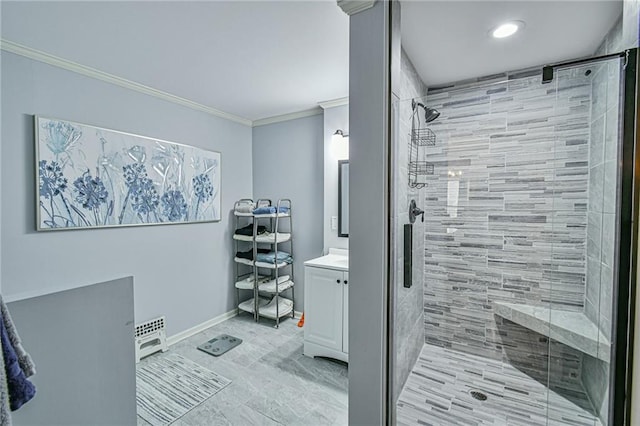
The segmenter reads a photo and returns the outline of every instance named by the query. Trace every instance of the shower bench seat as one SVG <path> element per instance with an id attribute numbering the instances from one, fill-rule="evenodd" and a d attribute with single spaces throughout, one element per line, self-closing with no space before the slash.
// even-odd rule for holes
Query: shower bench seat
<path id="1" fill-rule="evenodd" d="M 552 309 L 541 306 L 500 302 L 494 302 L 494 312 L 501 317 L 555 340 L 608 363 L 610 359 L 610 342 L 599 329 L 584 313 Z"/>

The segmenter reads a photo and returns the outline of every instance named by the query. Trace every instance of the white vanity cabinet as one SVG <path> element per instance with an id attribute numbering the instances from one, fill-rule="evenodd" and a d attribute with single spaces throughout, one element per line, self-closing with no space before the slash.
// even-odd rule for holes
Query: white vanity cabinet
<path id="1" fill-rule="evenodd" d="M 304 309 L 305 313 L 304 336 L 304 354 L 311 357 L 319 356 L 333 358 L 348 362 L 348 257 L 340 254 L 332 249 L 329 255 L 305 262 L 305 284 Z"/>

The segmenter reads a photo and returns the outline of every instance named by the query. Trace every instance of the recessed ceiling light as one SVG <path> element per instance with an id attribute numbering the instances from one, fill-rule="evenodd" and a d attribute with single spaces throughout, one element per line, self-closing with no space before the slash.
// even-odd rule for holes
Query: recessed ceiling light
<path id="1" fill-rule="evenodd" d="M 490 33 L 494 38 L 503 38 L 508 37 L 516 33 L 520 29 L 524 27 L 524 22 L 520 21 L 511 21 L 500 25 L 491 30 Z"/>

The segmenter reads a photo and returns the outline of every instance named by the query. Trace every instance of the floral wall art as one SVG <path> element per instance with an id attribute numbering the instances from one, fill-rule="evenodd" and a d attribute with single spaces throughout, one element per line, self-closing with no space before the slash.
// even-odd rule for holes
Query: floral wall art
<path id="1" fill-rule="evenodd" d="M 62 120 L 35 117 L 37 184 L 37 230 L 48 230 L 219 221 L 220 217 L 220 153 L 194 147 Z"/>

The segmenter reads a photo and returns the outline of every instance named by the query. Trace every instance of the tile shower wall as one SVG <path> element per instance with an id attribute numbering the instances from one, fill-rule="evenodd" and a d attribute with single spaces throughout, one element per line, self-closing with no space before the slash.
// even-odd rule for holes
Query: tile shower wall
<path id="1" fill-rule="evenodd" d="M 620 52 L 626 49 L 634 48 L 639 46 L 640 26 L 640 0 L 625 0 L 623 3 L 623 12 L 618 20 L 607 34 L 599 47 L 595 52 L 595 56 L 599 56 L 607 54 Z"/>
<path id="2" fill-rule="evenodd" d="M 614 246 L 616 229 L 616 194 L 618 166 L 619 131 L 619 103 L 620 65 L 618 60 L 598 65 L 592 82 L 593 96 L 590 133 L 589 176 L 589 192 L 587 236 L 587 268 L 585 312 L 588 318 L 598 325 L 607 338 L 611 337 L 613 270 L 615 258 Z"/>
<path id="3" fill-rule="evenodd" d="M 430 125 L 437 137 L 436 146 L 426 151 L 436 170 L 425 193 L 424 208 L 426 212 L 424 314 L 426 343 L 505 361 L 543 382 L 548 378 L 564 387 L 578 386 L 582 359 L 581 353 L 495 315 L 492 304 L 497 301 L 535 305 L 552 305 L 557 309 L 583 311 L 585 295 L 585 266 L 591 79 L 578 73 L 572 78 L 545 85 L 541 84 L 539 70 L 533 75 L 524 73 L 494 77 L 500 83 L 476 82 L 459 87 L 430 90 L 426 104 L 439 110 L 442 116 Z"/>
<path id="4" fill-rule="evenodd" d="M 398 168 L 393 171 L 394 181 L 393 244 L 396 262 L 394 276 L 396 308 L 394 324 L 395 330 L 395 356 L 394 395 L 398 396 L 422 348 L 424 341 L 423 310 L 424 238 L 424 224 L 418 219 L 414 225 L 413 234 L 413 255 L 412 288 L 403 288 L 403 225 L 409 223 L 408 208 L 411 199 L 415 199 L 421 209 L 426 189 L 413 189 L 408 187 L 408 146 L 410 139 L 412 112 L 410 102 L 395 102 L 396 121 L 393 165 Z M 400 82 L 397 95 L 402 99 L 407 99 L 424 96 L 427 90 L 404 51 L 402 52 Z"/>
<path id="5" fill-rule="evenodd" d="M 620 88 L 620 60 L 611 60 L 593 68 L 590 140 L 589 167 L 589 193 L 587 235 L 587 267 L 585 305 L 585 314 L 594 323 L 598 325 L 602 333 L 610 340 L 612 323 L 615 254 L 616 216 L 619 136 Z M 608 410 L 609 364 L 591 357 L 585 357 L 584 369 L 585 387 L 602 420 L 606 424 L 605 416 Z"/>
<path id="6" fill-rule="evenodd" d="M 601 64 L 596 70 L 593 81 L 594 96 L 592 110 L 591 136 L 594 148 L 590 154 L 590 167 L 594 177 L 590 181 L 589 191 L 597 195 L 594 203 L 590 203 L 587 231 L 587 285 L 585 299 L 585 313 L 593 322 L 598 324 L 605 336 L 611 339 L 611 325 L 610 320 L 613 306 L 612 292 L 615 255 L 612 236 L 615 232 L 615 218 L 612 212 L 615 202 L 611 197 L 614 193 L 610 188 L 616 178 L 615 167 L 617 134 L 618 108 L 617 104 L 619 64 Z M 623 14 L 609 32 L 595 53 L 596 56 L 614 53 L 638 46 L 640 4 L 640 0 L 625 0 L 623 4 Z M 609 376 L 610 365 L 596 358 L 585 355 L 583 365 L 583 380 L 585 388 L 598 413 L 603 425 L 607 424 Z"/>

